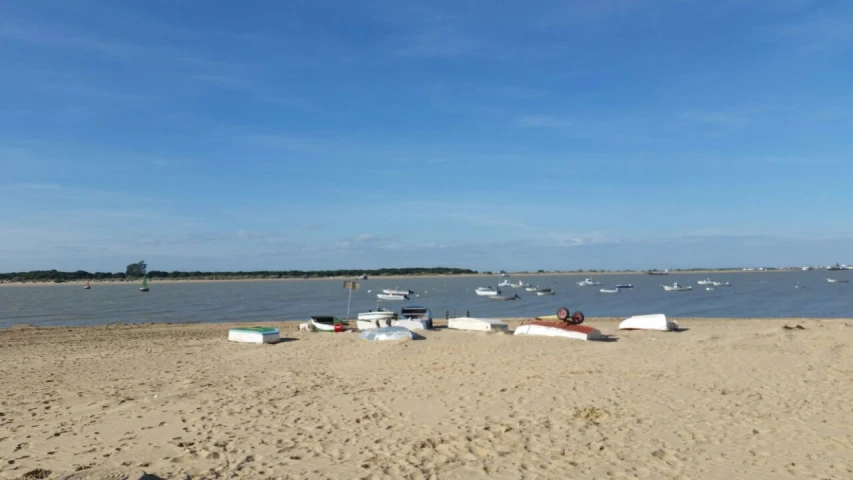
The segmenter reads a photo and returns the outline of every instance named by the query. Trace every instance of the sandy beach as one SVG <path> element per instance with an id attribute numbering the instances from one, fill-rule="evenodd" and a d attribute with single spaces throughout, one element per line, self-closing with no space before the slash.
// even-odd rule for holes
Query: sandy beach
<path id="1" fill-rule="evenodd" d="M 331 334 L 299 332 L 293 323 L 277 323 L 285 340 L 275 345 L 246 345 L 226 342 L 228 325 L 123 325 L 65 328 L 11 328 L 0 332 L 0 478 L 132 479 L 145 478 L 365 478 L 516 479 L 520 478 L 771 479 L 853 479 L 853 320 L 775 319 L 678 319 L 682 332 L 618 332 L 616 319 L 587 319 L 611 338 L 601 342 L 439 330 L 424 332 L 425 340 L 377 343 L 361 341 L 356 333 Z"/>

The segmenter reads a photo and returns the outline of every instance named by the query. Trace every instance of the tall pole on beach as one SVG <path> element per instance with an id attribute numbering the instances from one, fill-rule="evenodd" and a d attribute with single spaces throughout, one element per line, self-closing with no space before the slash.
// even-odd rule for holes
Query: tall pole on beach
<path id="1" fill-rule="evenodd" d="M 349 321 L 350 310 L 352 291 L 359 288 L 359 283 L 354 281 L 344 281 L 344 288 L 349 289 L 348 300 L 346 318 L 347 321 Z"/>

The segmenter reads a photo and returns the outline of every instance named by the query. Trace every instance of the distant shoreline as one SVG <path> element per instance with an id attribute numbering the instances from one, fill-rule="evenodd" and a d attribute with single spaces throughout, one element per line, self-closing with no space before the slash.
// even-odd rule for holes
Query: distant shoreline
<path id="1" fill-rule="evenodd" d="M 366 280 L 361 280 L 356 277 L 347 277 L 343 276 L 302 278 L 298 277 L 272 278 L 224 278 L 220 279 L 202 278 L 172 279 L 148 278 L 149 284 L 211 283 L 287 282 L 302 281 L 342 281 L 353 280 L 362 283 L 379 282 L 383 280 L 421 279 L 444 278 L 485 278 L 500 277 L 501 274 L 474 273 L 470 274 L 391 275 L 370 277 Z M 594 272 L 514 272 L 505 274 L 507 278 L 534 276 L 544 277 L 559 276 L 594 277 L 599 276 L 626 275 L 648 275 L 647 271 L 602 271 Z M 792 269 L 756 270 L 727 269 L 729 270 L 695 270 L 671 271 L 667 274 L 649 275 L 653 276 L 671 276 L 701 274 L 708 275 L 801 272 L 801 270 Z M 38 282 L 30 281 L 13 281 L 5 280 L 0 282 L 0 287 L 43 286 L 77 286 L 84 285 L 87 280 L 76 280 L 59 282 L 49 281 Z M 139 284 L 142 279 L 124 280 L 111 279 L 103 280 L 97 280 L 93 279 L 88 281 L 93 285 L 104 284 Z"/>

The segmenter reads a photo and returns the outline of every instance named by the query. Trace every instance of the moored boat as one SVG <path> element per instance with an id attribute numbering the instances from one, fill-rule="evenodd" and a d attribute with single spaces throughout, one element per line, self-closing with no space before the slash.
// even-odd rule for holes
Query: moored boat
<path id="1" fill-rule="evenodd" d="M 531 284 L 523 282 L 520 279 L 519 282 L 515 284 L 510 284 L 510 287 L 513 288 L 527 288 L 531 287 Z"/>
<path id="2" fill-rule="evenodd" d="M 91 289 L 89 280 L 86 280 L 86 282 L 83 288 L 89 290 L 87 289 Z"/>
<path id="3" fill-rule="evenodd" d="M 409 289 L 404 290 L 402 289 L 397 288 L 393 289 L 383 289 L 382 292 L 386 294 L 395 295 L 409 295 L 415 293 L 411 290 L 407 290 Z"/>
<path id="4" fill-rule="evenodd" d="M 631 289 L 633 288 L 633 284 L 618 284 L 616 287 L 616 288 L 621 289 Z"/>
<path id="5" fill-rule="evenodd" d="M 697 281 L 697 284 L 700 285 L 711 285 L 716 283 L 709 278 L 705 278 L 707 279 Z"/>
<path id="6" fill-rule="evenodd" d="M 827 282 L 830 283 L 848 283 L 848 279 L 844 278 L 846 279 L 827 278 Z"/>
<path id="7" fill-rule="evenodd" d="M 511 287 L 512 285 L 508 278 L 504 278 L 499 284 L 498 282 L 498 287 Z"/>
<path id="8" fill-rule="evenodd" d="M 477 287 L 474 292 L 479 296 L 491 296 L 500 295 L 501 293 L 500 289 L 494 288 L 490 286 L 485 287 Z"/>
<path id="9" fill-rule="evenodd" d="M 589 278 L 585 278 L 585 279 L 576 283 L 580 286 L 600 286 L 601 284 L 600 282 L 594 281 L 593 280 Z"/>
<path id="10" fill-rule="evenodd" d="M 503 295 L 495 295 L 488 297 L 490 300 L 503 301 L 507 301 L 516 300 L 522 297 L 518 296 L 520 295 L 515 294 L 511 296 Z"/>
<path id="11" fill-rule="evenodd" d="M 148 284 L 147 281 L 147 276 L 143 277 L 143 278 L 141 286 L 139 290 L 142 292 L 148 292 L 149 290 Z"/>
<path id="12" fill-rule="evenodd" d="M 611 288 L 613 289 L 607 288 L 602 288 L 601 290 L 600 288 L 600 293 L 606 293 L 610 294 L 615 293 L 619 293 L 621 289 L 617 288 Z"/>
<path id="13" fill-rule="evenodd" d="M 381 293 L 377 294 L 377 298 L 381 300 L 392 301 L 396 301 L 409 300 L 410 298 L 405 294 L 399 294 Z"/>
<path id="14" fill-rule="evenodd" d="M 692 290 L 692 286 L 683 286 L 676 282 L 675 282 L 671 285 L 661 285 L 665 292 L 666 291 L 690 291 Z"/>

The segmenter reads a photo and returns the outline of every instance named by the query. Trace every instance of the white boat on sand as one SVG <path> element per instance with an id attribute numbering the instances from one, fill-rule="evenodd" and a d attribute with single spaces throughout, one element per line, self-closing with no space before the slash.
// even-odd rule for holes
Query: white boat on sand
<path id="1" fill-rule="evenodd" d="M 661 285 L 665 292 L 666 291 L 690 291 L 692 290 L 692 286 L 683 286 L 675 282 L 671 285 Z"/>
<path id="2" fill-rule="evenodd" d="M 371 328 L 378 328 L 384 326 L 390 326 L 392 321 L 396 320 L 398 316 L 395 312 L 380 308 L 375 311 L 371 311 L 360 313 L 358 314 L 356 323 L 359 330 L 363 330 Z"/>
<path id="3" fill-rule="evenodd" d="M 678 323 L 667 320 L 665 314 L 651 314 L 649 315 L 639 315 L 630 317 L 621 322 L 619 326 L 619 330 L 647 330 L 670 331 L 678 330 Z"/>
<path id="4" fill-rule="evenodd" d="M 338 318 L 331 316 L 312 316 L 310 322 L 315 331 L 326 332 L 340 332 L 348 329 L 346 322 Z"/>
<path id="5" fill-rule="evenodd" d="M 411 330 L 422 329 L 433 329 L 433 319 L 429 308 L 422 306 L 407 306 L 401 308 L 400 318 L 391 322 L 392 325 L 405 327 Z"/>
<path id="6" fill-rule="evenodd" d="M 498 319 L 482 318 L 458 317 L 460 318 L 452 318 L 448 320 L 448 328 L 458 330 L 495 332 L 494 331 L 508 332 L 509 328 L 507 324 Z"/>
<path id="7" fill-rule="evenodd" d="M 500 295 L 501 293 L 500 289 L 494 288 L 490 286 L 485 287 L 479 287 L 475 289 L 475 293 L 479 296 L 491 296 Z"/>

